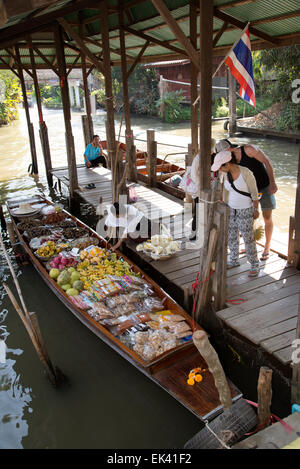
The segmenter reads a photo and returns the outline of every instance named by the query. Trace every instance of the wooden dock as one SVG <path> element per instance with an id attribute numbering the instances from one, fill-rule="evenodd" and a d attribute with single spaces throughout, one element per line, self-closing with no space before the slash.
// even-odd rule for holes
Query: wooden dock
<path id="1" fill-rule="evenodd" d="M 223 326 L 239 337 L 243 337 L 257 349 L 267 354 L 274 363 L 278 362 L 285 367 L 290 367 L 293 350 L 291 344 L 296 338 L 296 329 L 298 316 L 300 285 L 300 271 L 289 265 L 286 260 L 279 257 L 276 253 L 272 253 L 267 261 L 261 262 L 261 270 L 258 277 L 249 279 L 247 272 L 248 268 L 245 257 L 240 260 L 241 266 L 228 270 L 227 275 L 228 298 L 230 302 L 227 308 L 216 313 Z M 232 304 L 233 301 L 241 304 Z"/>
<path id="2" fill-rule="evenodd" d="M 79 189 L 75 191 L 80 198 L 88 204 L 97 209 L 101 196 L 104 205 L 108 205 L 112 203 L 111 175 L 111 171 L 102 167 L 92 168 L 88 168 L 84 165 L 79 165 L 77 169 Z M 167 196 L 161 191 L 152 189 L 140 183 L 134 185 L 138 198 L 138 202 L 134 205 L 143 212 L 146 217 L 151 220 L 156 220 L 167 219 L 183 213 L 183 202 L 171 197 Z M 64 184 L 69 189 L 69 174 L 67 168 L 52 169 L 52 175 L 59 180 L 60 184 Z M 91 183 L 95 184 L 95 189 L 87 189 L 86 186 Z"/>
<path id="3" fill-rule="evenodd" d="M 298 296 L 300 292 L 300 272 L 293 267 L 288 265 L 284 254 L 273 251 L 267 261 L 261 263 L 261 269 L 258 278 L 248 278 L 249 265 L 244 254 L 240 256 L 240 266 L 227 271 L 227 298 L 231 300 L 240 300 L 241 304 L 235 305 L 227 303 L 228 307 L 216 313 L 217 318 L 225 329 L 261 350 L 281 366 L 290 368 L 292 350 L 291 345 L 296 335 L 296 324 L 298 312 Z M 125 253 L 176 300 L 180 304 L 191 313 L 192 309 L 192 287 L 199 270 L 199 251 L 194 249 L 184 249 L 174 255 L 171 259 L 156 261 L 145 254 L 136 251 L 136 243 L 130 240 L 126 240 Z M 146 207 L 145 217 L 162 220 L 176 239 L 186 239 L 182 231 L 190 221 L 191 214 L 183 216 L 184 203 L 159 190 L 146 187 L 141 184 L 136 184 L 135 188 L 138 196 L 137 208 Z M 96 209 L 102 196 L 104 204 L 110 204 L 112 195 L 111 190 L 111 172 L 101 167 L 91 169 L 81 166 L 78 170 L 78 180 L 80 188 L 78 195 L 87 203 Z M 68 187 L 68 172 L 66 168 L 52 170 L 53 175 Z M 90 183 L 95 183 L 95 189 L 89 190 L 84 187 Z M 258 244 L 258 252 L 262 253 L 263 247 Z"/>

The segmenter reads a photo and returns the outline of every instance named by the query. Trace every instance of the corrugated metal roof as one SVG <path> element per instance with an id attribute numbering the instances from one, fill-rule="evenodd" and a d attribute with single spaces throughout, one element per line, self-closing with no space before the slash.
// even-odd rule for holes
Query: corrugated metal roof
<path id="1" fill-rule="evenodd" d="M 224 53 L 235 41 L 242 30 L 234 24 L 237 19 L 242 25 L 249 21 L 251 25 L 257 29 L 257 35 L 251 34 L 253 48 L 269 47 L 270 43 L 259 37 L 260 32 L 277 39 L 279 44 L 300 43 L 300 0 L 260 0 L 244 2 L 236 0 L 234 6 L 232 0 L 214 0 L 214 6 L 223 14 L 229 15 L 232 21 L 219 40 L 216 49 L 216 54 Z M 146 39 L 138 36 L 139 32 L 143 34 L 152 42 L 145 52 L 142 60 L 155 62 L 159 60 L 180 59 L 188 58 L 183 48 L 156 9 L 150 0 L 125 0 L 123 4 L 130 6 L 124 16 L 125 25 L 136 31 L 137 35 L 125 32 L 127 56 L 134 59 L 139 53 L 144 44 Z M 75 3 L 71 0 L 62 0 L 46 9 L 33 15 L 34 11 L 11 18 L 8 23 L 0 27 L 0 44 L 7 46 L 7 41 L 11 38 L 17 41 L 25 41 L 22 35 L 28 33 L 32 27 L 41 22 L 43 27 L 47 25 L 47 15 L 53 15 L 49 20 L 49 27 L 55 20 L 54 16 L 62 15 L 71 25 L 75 32 L 79 33 L 78 22 L 78 12 L 81 3 L 81 16 L 85 24 L 84 29 L 84 34 L 94 41 L 101 40 L 101 25 L 98 12 L 95 8 L 95 1 L 79 0 Z M 117 11 L 112 11 L 118 7 L 118 0 L 107 0 L 110 10 L 109 22 L 111 47 L 111 59 L 117 65 L 120 61 L 120 50 L 118 15 Z M 189 0 L 164 0 L 172 15 L 187 37 L 189 37 Z M 39 34 L 35 33 L 33 40 L 47 58 L 55 56 L 55 50 L 53 45 L 48 47 L 43 39 L 38 40 Z M 72 63 L 77 56 L 75 49 L 68 48 L 66 52 L 68 59 L 67 63 Z M 29 51 L 24 47 L 20 50 L 22 63 L 28 64 Z M 213 26 L 215 35 L 223 24 L 223 20 L 215 16 Z M 99 54 L 102 49 L 89 42 L 84 43 L 92 53 Z M 41 57 L 35 55 L 37 66 L 45 66 Z M 78 48 L 80 47 L 74 40 L 70 40 L 69 45 Z M 198 42 L 199 46 L 200 25 L 198 20 L 197 25 Z M 179 52 L 169 49 L 168 45 L 176 46 Z M 7 53 L 3 50 L 0 55 L 6 60 Z M 78 11 L 70 11 L 78 5 Z M 80 67 L 80 59 L 75 66 Z M 99 10 L 102 3 L 98 0 Z M 156 39 L 163 43 L 155 43 Z M 31 19 L 26 19 L 30 13 Z"/>

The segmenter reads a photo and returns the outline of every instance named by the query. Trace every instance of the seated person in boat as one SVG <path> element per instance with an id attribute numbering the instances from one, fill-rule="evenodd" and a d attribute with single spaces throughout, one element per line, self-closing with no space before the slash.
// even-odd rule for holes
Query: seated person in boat
<path id="1" fill-rule="evenodd" d="M 136 241 L 139 242 L 143 239 L 148 239 L 151 235 L 151 221 L 145 218 L 142 212 L 137 209 L 133 205 L 123 204 L 116 202 L 110 206 L 104 227 L 107 232 L 109 238 L 113 238 L 112 233 L 114 228 L 116 228 L 118 242 L 112 248 L 113 251 L 120 248 L 122 244 L 127 237 Z"/>
<path id="2" fill-rule="evenodd" d="M 94 135 L 91 143 L 87 145 L 87 146 L 84 153 L 84 157 L 85 163 L 87 167 L 96 167 L 100 164 L 105 168 L 107 168 L 107 164 L 106 159 L 103 153 L 103 149 L 98 135 Z"/>

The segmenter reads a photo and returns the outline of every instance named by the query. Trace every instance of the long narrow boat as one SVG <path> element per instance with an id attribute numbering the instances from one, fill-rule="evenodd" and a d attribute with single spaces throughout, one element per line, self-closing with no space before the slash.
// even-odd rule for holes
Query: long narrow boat
<path id="1" fill-rule="evenodd" d="M 183 200 L 185 196 L 185 192 L 181 188 L 173 186 L 169 181 L 171 177 L 177 175 L 181 176 L 185 173 L 185 169 L 173 163 L 168 162 L 164 159 L 158 158 L 157 156 L 156 164 L 157 162 L 156 171 L 156 187 L 161 190 Z M 136 150 L 136 156 L 137 176 L 138 180 L 143 182 L 147 184 L 149 181 L 148 169 L 147 164 L 147 153 L 140 150 Z M 122 151 L 125 159 L 126 145 L 124 142 L 119 144 L 120 151 Z M 100 142 L 104 151 L 107 149 L 107 143 L 105 140 Z"/>
<path id="2" fill-rule="evenodd" d="M 191 370 L 199 367 L 203 369 L 208 367 L 191 340 L 176 347 L 158 356 L 154 359 L 146 361 L 122 342 L 105 327 L 95 320 L 85 311 L 75 306 L 66 293 L 50 276 L 44 264 L 34 254 L 27 239 L 18 227 L 20 226 L 18 218 L 14 214 L 14 210 L 22 203 L 29 203 L 34 207 L 40 207 L 44 205 L 54 205 L 48 200 L 37 196 L 31 199 L 7 202 L 7 205 L 16 233 L 32 263 L 43 279 L 54 293 L 73 314 L 88 328 L 123 357 L 153 381 L 164 389 L 201 420 L 211 419 L 223 410 L 222 409 L 213 377 L 209 371 L 203 372 L 203 381 L 192 386 L 187 383 L 188 374 Z M 184 317 L 191 328 L 202 329 L 199 325 L 193 323 L 192 318 L 164 291 L 157 284 L 120 252 L 116 255 L 123 258 L 130 266 L 133 272 L 140 275 L 153 289 L 156 296 L 162 299 L 165 308 Z M 99 240 L 99 246 L 103 248 L 109 248 L 105 240 L 98 235 L 95 231 L 67 212 L 63 211 L 66 215 L 76 223 L 77 227 L 83 228 L 88 231 L 89 235 Z M 240 399 L 241 393 L 229 382 L 232 393 L 233 400 Z"/>

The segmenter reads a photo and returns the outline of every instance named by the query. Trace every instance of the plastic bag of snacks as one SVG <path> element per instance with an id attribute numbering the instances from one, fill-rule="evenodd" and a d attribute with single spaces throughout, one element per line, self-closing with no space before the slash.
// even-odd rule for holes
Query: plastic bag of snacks
<path id="1" fill-rule="evenodd" d="M 162 302 L 160 298 L 156 297 L 147 297 L 143 302 L 142 308 L 147 312 L 161 311 L 164 307 Z"/>

